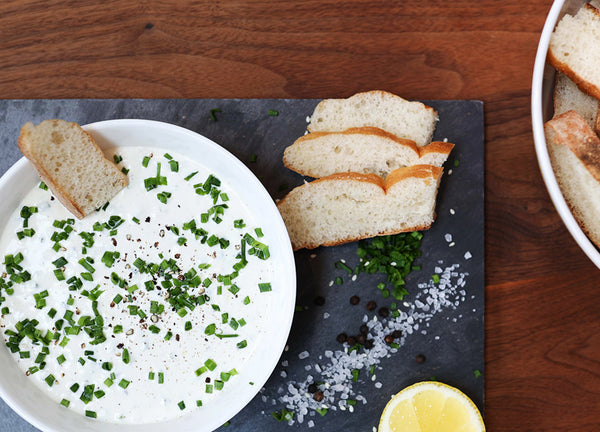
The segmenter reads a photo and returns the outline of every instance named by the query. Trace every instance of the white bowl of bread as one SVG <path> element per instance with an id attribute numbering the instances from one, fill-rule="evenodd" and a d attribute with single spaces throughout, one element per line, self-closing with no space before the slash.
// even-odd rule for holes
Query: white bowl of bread
<path id="1" fill-rule="evenodd" d="M 597 66 L 600 61 L 600 2 L 592 2 L 556 0 L 550 10 L 540 39 L 535 63 L 532 86 L 532 123 L 537 156 L 541 172 L 554 205 L 570 233 L 589 258 L 600 268 L 600 156 L 600 141 L 597 134 L 600 129 L 600 114 L 598 109 L 600 96 L 600 70 Z"/>

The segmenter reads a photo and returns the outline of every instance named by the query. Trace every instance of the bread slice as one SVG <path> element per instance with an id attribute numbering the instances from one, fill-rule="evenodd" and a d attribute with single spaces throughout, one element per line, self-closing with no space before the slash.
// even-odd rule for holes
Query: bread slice
<path id="1" fill-rule="evenodd" d="M 320 102 L 313 112 L 308 128 L 309 132 L 337 132 L 356 127 L 371 126 L 380 128 L 400 138 L 412 140 L 419 146 L 423 146 L 431 142 L 438 117 L 435 110 L 419 102 L 412 102 L 388 92 L 375 90 L 356 94 L 346 99 L 327 99 Z"/>
<path id="2" fill-rule="evenodd" d="M 600 141 L 597 136 L 581 116 L 574 111 L 569 111 L 556 117 L 545 124 L 545 130 L 551 162 L 559 185 L 564 197 L 572 212 L 582 229 L 595 244 L 600 248 Z"/>
<path id="3" fill-rule="evenodd" d="M 593 97 L 583 93 L 571 79 L 561 72 L 557 72 L 554 93 L 554 116 L 558 116 L 568 111 L 573 110 L 580 114 L 591 127 L 594 127 L 598 116 L 598 109 L 599 101 Z"/>
<path id="4" fill-rule="evenodd" d="M 34 166 L 41 178 L 65 207 L 77 217 L 81 219 L 94 210 L 103 206 L 128 184 L 128 179 L 112 161 L 108 160 L 90 135 L 77 124 L 60 120 L 46 120 L 35 126 L 30 121 L 22 127 L 18 142 L 19 148 Z"/>
<path id="5" fill-rule="evenodd" d="M 558 23 L 551 37 L 548 54 L 548 59 L 551 65 L 568 76 L 584 92 L 600 100 L 600 11 L 595 7 L 586 3 L 574 16 L 566 14 Z"/>
<path id="6" fill-rule="evenodd" d="M 342 132 L 316 132 L 308 134 L 298 139 L 284 151 L 283 162 L 286 167 L 303 175 L 318 178 L 341 172 L 373 173 L 385 178 L 390 172 L 402 167 L 420 164 L 440 166 L 445 162 L 454 145 L 446 142 L 434 142 L 422 147 L 417 147 L 414 141 L 399 138 L 381 129 L 373 127 L 352 128 Z"/>
<path id="7" fill-rule="evenodd" d="M 287 228 L 294 250 L 305 248 L 312 249 L 321 245 L 331 246 L 375 236 L 393 234 L 409 231 L 422 230 L 429 228 L 434 220 L 437 190 L 442 173 L 442 168 L 425 165 L 415 165 L 394 170 L 384 181 L 379 176 L 372 174 L 346 173 L 335 174 L 307 183 L 292 190 L 277 204 Z"/>

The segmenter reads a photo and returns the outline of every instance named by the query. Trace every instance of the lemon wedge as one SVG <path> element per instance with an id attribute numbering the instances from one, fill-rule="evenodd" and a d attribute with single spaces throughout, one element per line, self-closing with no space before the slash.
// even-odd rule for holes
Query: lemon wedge
<path id="1" fill-rule="evenodd" d="M 412 385 L 402 390 L 391 399 L 386 406 L 381 417 L 378 432 L 485 432 L 485 426 L 478 408 L 466 395 L 454 387 L 439 382 L 427 381 Z"/>

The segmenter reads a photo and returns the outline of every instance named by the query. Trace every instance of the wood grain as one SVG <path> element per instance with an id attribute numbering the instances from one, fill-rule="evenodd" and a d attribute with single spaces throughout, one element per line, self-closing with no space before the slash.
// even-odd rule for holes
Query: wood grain
<path id="1" fill-rule="evenodd" d="M 551 1 L 442 1 L 324 0 L 304 1 L 225 1 L 143 0 L 117 1 L 4 0 L 0 5 L 0 87 L 2 98 L 124 98 L 219 97 L 300 98 L 345 97 L 362 90 L 385 89 L 411 99 L 479 99 L 485 101 L 486 121 L 486 422 L 490 431 L 591 431 L 600 429 L 600 315 L 596 292 L 598 271 L 569 236 L 552 205 L 540 176 L 535 156 L 530 121 L 530 84 L 537 43 Z"/>

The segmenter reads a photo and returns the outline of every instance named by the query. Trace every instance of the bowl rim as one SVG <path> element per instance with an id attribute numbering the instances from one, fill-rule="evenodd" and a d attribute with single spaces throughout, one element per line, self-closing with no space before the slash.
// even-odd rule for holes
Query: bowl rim
<path id="1" fill-rule="evenodd" d="M 548 49 L 551 37 L 566 0 L 555 0 L 548 14 L 539 42 L 533 71 L 531 99 L 532 123 L 533 134 L 538 163 L 542 176 L 551 199 L 564 224 L 571 235 L 583 251 L 596 266 L 600 269 L 600 252 L 583 231 L 573 215 L 562 194 L 550 162 L 544 130 L 544 124 L 542 104 L 542 89 Z"/>
<path id="2" fill-rule="evenodd" d="M 241 411 L 256 397 L 275 369 L 287 343 L 293 320 L 297 287 L 294 255 L 287 230 L 273 199 L 262 183 L 249 168 L 227 149 L 201 134 L 181 126 L 161 121 L 142 119 L 112 119 L 82 125 L 82 128 L 93 135 L 114 127 L 140 127 L 166 131 L 176 135 L 185 136 L 202 144 L 212 152 L 218 152 L 231 163 L 233 168 L 243 173 L 254 186 L 256 193 L 264 198 L 265 213 L 274 216 L 269 226 L 273 233 L 271 238 L 279 238 L 279 259 L 275 269 L 285 266 L 286 270 L 280 278 L 286 285 L 286 302 L 277 306 L 282 312 L 283 319 L 273 335 L 278 338 L 269 340 L 272 353 L 261 372 L 253 373 L 253 386 L 233 403 L 229 412 L 211 416 L 212 420 L 197 426 L 195 430 L 214 430 Z M 7 389 L 5 385 L 0 385 L 0 397 L 19 416 L 33 426 L 43 431 L 59 432 L 56 426 L 47 423 L 13 396 L 13 392 L 19 389 Z M 128 430 L 132 429 L 139 430 L 155 427 L 169 428 L 169 423 L 194 414 L 191 412 L 186 415 L 168 420 L 144 424 L 123 424 L 101 421 L 93 421 L 100 431 L 104 427 Z M 20 157 L 0 178 L 0 190 L 4 189 L 7 183 L 16 177 L 26 175 L 34 169 L 25 157 Z M 80 430 L 90 420 L 81 416 L 82 423 L 78 426 Z M 196 158 L 181 151 L 187 156 L 195 160 Z M 61 406 L 56 403 L 57 409 Z"/>

